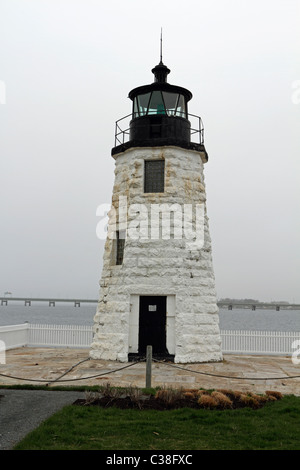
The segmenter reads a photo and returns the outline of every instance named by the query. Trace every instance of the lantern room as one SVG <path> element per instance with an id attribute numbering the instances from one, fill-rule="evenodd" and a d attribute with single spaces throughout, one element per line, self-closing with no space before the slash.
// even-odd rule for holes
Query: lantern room
<path id="1" fill-rule="evenodd" d="M 112 150 L 113 155 L 126 150 L 131 147 L 139 147 L 168 145 L 172 145 L 204 152 L 207 158 L 203 140 L 203 129 L 201 117 L 189 114 L 188 109 L 188 104 L 192 97 L 192 93 L 185 88 L 167 83 L 167 76 L 170 72 L 169 68 L 165 66 L 161 60 L 159 64 L 151 70 L 154 75 L 154 82 L 150 84 L 141 86 L 131 90 L 128 96 L 132 102 L 132 113 L 116 122 L 115 146 Z"/>
<path id="2" fill-rule="evenodd" d="M 142 117 L 148 115 L 165 115 L 169 117 L 175 116 L 187 119 L 187 103 L 192 97 L 191 92 L 181 87 L 171 85 L 167 83 L 166 78 L 170 71 L 162 62 L 152 70 L 155 76 L 155 80 L 153 84 L 136 88 L 129 93 L 129 97 L 133 102 L 133 111 L 132 115 L 133 119 Z"/>
<path id="3" fill-rule="evenodd" d="M 149 145 L 166 145 L 190 143 L 190 123 L 187 117 L 187 107 L 192 95 L 188 90 L 180 87 L 168 84 L 166 80 L 167 74 L 171 71 L 161 62 L 152 71 L 155 77 L 154 83 L 136 88 L 129 93 L 129 98 L 133 101 L 132 119 L 130 123 L 130 140 L 135 141 L 137 146 L 143 143 Z"/>

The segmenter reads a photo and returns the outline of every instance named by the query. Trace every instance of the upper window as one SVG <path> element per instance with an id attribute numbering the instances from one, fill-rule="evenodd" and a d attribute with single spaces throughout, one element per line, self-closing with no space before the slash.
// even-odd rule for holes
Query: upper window
<path id="1" fill-rule="evenodd" d="M 138 117 L 146 115 L 161 114 L 166 114 L 169 116 L 178 116 L 186 118 L 186 102 L 184 96 L 180 94 L 176 93 L 156 91 L 152 91 L 151 93 L 142 94 L 135 97 L 133 104 L 133 117 Z"/>
<path id="2" fill-rule="evenodd" d="M 145 160 L 144 183 L 144 192 L 147 193 L 156 192 L 164 192 L 164 176 L 165 160 Z"/>
<path id="3" fill-rule="evenodd" d="M 123 261 L 124 252 L 125 242 L 125 231 L 117 231 L 116 234 L 116 265 L 122 265 Z"/>

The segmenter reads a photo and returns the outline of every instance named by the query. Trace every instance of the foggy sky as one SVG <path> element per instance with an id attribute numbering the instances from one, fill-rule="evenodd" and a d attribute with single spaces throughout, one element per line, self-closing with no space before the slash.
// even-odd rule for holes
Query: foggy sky
<path id="1" fill-rule="evenodd" d="M 0 83 L 5 84 L 5 104 L 0 96 L 0 157 L 1 167 L 0 202 L 0 295 L 9 290 L 16 296 L 44 296 L 97 298 L 104 243 L 96 237 L 97 207 L 105 202 L 110 204 L 114 177 L 114 161 L 111 156 L 114 139 L 115 121 L 131 112 L 130 89 L 153 82 L 151 70 L 159 61 L 159 37 L 163 27 L 163 61 L 170 68 L 169 83 L 185 87 L 194 94 L 188 110 L 202 117 L 205 129 L 205 144 L 209 157 L 205 172 L 208 211 L 218 298 L 229 297 L 300 302 L 299 277 L 300 268 L 299 243 L 300 228 L 299 217 L 300 81 L 299 52 L 300 0 L 185 0 L 122 1 L 62 0 L 0 0 Z"/>

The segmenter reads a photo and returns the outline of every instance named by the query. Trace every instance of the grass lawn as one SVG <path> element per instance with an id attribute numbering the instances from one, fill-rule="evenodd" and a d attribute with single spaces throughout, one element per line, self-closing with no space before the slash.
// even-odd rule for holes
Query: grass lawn
<path id="1" fill-rule="evenodd" d="M 15 450 L 300 450 L 300 397 L 287 396 L 280 400 L 268 403 L 262 408 L 255 410 L 248 408 L 232 410 L 221 410 L 193 409 L 185 408 L 168 411 L 142 410 L 123 410 L 116 408 L 109 408 L 105 409 L 95 406 L 67 406 L 48 419 L 16 446 Z"/>

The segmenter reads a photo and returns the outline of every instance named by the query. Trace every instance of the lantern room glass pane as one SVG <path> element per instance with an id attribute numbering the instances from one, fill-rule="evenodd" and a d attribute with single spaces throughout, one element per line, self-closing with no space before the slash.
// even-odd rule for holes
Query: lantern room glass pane
<path id="1" fill-rule="evenodd" d="M 139 117 L 139 111 L 137 97 L 134 98 L 133 109 L 133 116 L 134 118 Z"/>
<path id="2" fill-rule="evenodd" d="M 169 116 L 174 116 L 175 114 L 177 99 L 178 99 L 178 95 L 177 93 L 163 92 L 163 96 L 165 105 L 166 111 Z"/>
<path id="3" fill-rule="evenodd" d="M 149 115 L 158 114 L 166 114 L 165 109 L 164 102 L 163 100 L 161 91 L 153 91 L 149 105 L 148 113 Z"/>
<path id="4" fill-rule="evenodd" d="M 183 95 L 179 95 L 179 97 L 176 110 L 176 116 L 184 117 L 185 119 L 186 115 L 186 109 L 184 97 Z"/>
<path id="5" fill-rule="evenodd" d="M 147 111 L 150 97 L 150 93 L 147 93 L 145 94 L 140 95 L 137 97 L 138 101 L 138 107 L 139 115 L 142 116 L 147 114 Z"/>
<path id="6" fill-rule="evenodd" d="M 184 95 L 163 91 L 158 90 L 147 93 L 139 95 L 134 98 L 133 105 L 133 117 L 135 118 L 140 116 L 151 115 L 159 115 L 178 116 L 186 118 L 187 117 L 186 108 L 186 103 Z"/>

